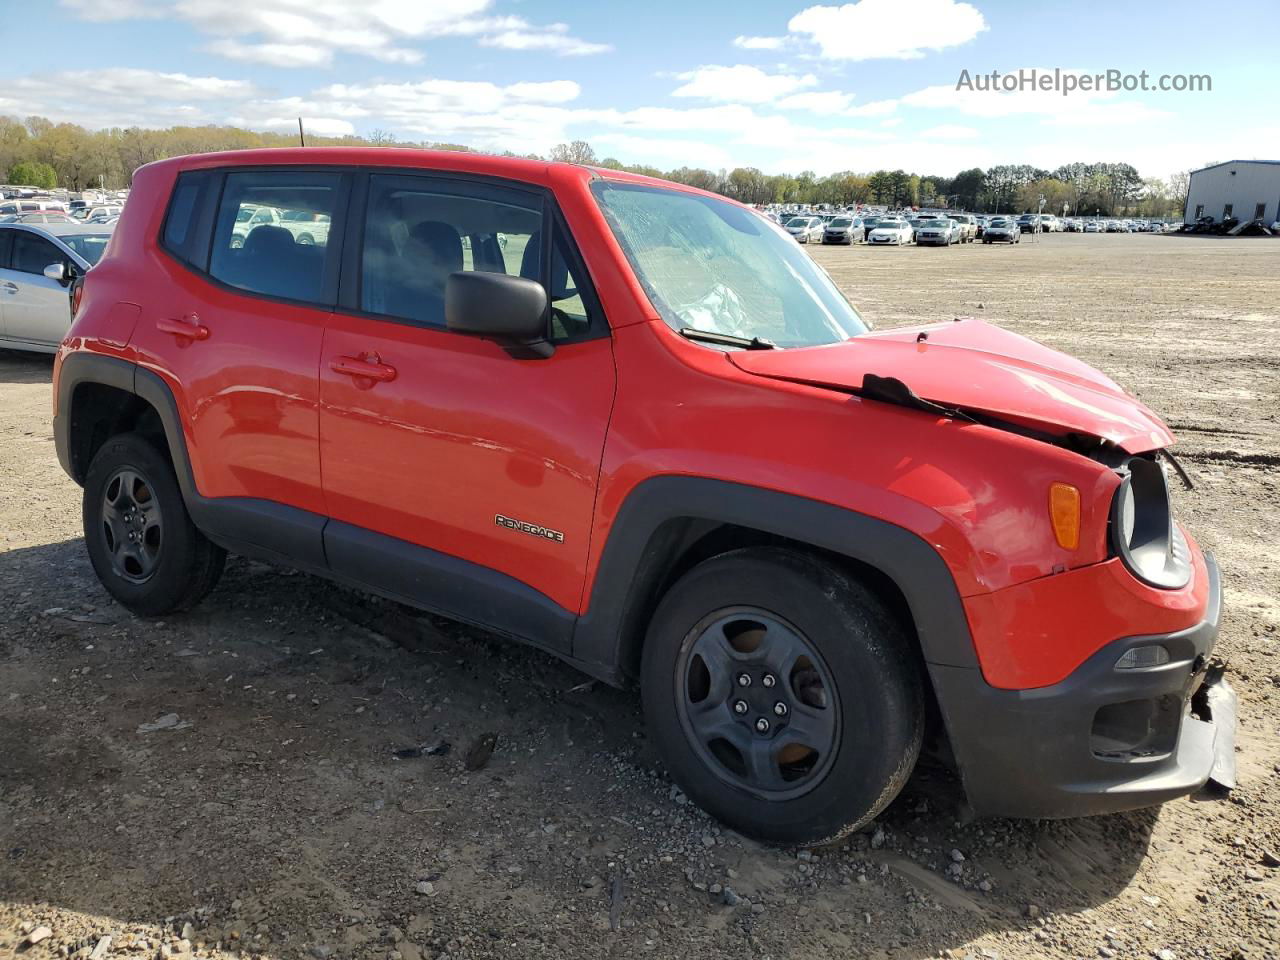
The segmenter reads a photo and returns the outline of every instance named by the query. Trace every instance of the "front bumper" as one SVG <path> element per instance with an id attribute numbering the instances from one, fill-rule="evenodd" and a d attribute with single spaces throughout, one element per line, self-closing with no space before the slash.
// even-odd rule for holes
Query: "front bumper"
<path id="1" fill-rule="evenodd" d="M 980 815 L 1032 818 L 1061 818 L 1113 812 L 1159 804 L 1203 787 L 1217 764 L 1233 767 L 1235 695 L 1218 671 L 1209 672 L 1209 657 L 1218 633 L 1222 590 L 1213 556 L 1204 554 L 1209 596 L 1204 618 L 1199 624 L 1173 633 L 1126 637 L 1104 646 L 1059 683 L 1027 690 L 1004 690 L 987 685 L 980 670 L 934 664 L 930 670 L 971 807 Z M 1116 670 L 1116 663 L 1129 648 L 1161 643 L 1170 653 L 1170 663 L 1145 669 Z"/>

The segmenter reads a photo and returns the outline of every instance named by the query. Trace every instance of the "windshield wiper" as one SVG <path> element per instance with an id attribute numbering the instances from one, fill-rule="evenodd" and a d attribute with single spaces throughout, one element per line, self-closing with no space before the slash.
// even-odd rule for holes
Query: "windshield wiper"
<path id="1" fill-rule="evenodd" d="M 687 339 L 727 346 L 735 346 L 750 350 L 767 350 L 776 349 L 776 345 L 773 341 L 758 337 L 749 338 L 691 327 L 682 327 L 678 332 Z"/>

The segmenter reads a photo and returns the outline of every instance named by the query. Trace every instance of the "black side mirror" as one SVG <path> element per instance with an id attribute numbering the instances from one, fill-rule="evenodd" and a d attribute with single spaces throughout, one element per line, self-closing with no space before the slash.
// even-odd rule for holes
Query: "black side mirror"
<path id="1" fill-rule="evenodd" d="M 445 293 L 445 326 L 451 331 L 497 339 L 517 348 L 517 355 L 548 357 L 555 351 L 548 339 L 548 299 L 544 287 L 536 281 L 521 277 L 481 271 L 452 272 L 447 279 Z"/>

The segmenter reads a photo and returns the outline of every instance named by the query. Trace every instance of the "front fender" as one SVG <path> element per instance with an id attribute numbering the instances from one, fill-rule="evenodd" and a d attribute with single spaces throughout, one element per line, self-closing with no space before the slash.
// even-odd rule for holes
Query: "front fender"
<path id="1" fill-rule="evenodd" d="M 872 566 L 894 581 L 906 600 L 927 662 L 976 669 L 977 662 L 959 591 L 945 561 L 929 543 L 912 532 L 886 521 L 800 496 L 720 480 L 685 476 L 658 476 L 642 482 L 631 491 L 617 513 L 601 555 L 586 611 L 578 620 L 572 648 L 576 659 L 614 669 L 628 662 L 626 646 L 634 628 L 635 602 L 633 587 L 654 562 L 664 562 L 660 533 L 670 521 L 685 519 L 735 525 L 801 542 Z"/>

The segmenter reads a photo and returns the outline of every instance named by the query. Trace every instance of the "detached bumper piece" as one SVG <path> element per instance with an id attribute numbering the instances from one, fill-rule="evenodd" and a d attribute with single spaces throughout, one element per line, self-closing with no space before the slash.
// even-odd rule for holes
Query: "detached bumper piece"
<path id="1" fill-rule="evenodd" d="M 1058 685 L 1021 691 L 1000 690 L 987 685 L 978 670 L 933 665 L 930 669 L 942 703 L 950 705 L 946 719 L 969 801 L 977 814 L 1029 818 L 1061 818 L 1107 813 L 1154 805 L 1194 792 L 1210 781 L 1228 790 L 1235 785 L 1236 694 L 1225 680 L 1221 663 L 1209 664 L 1219 625 L 1222 592 L 1215 561 L 1205 554 L 1210 594 L 1204 622 L 1177 633 L 1129 637 L 1107 645 Z"/>

